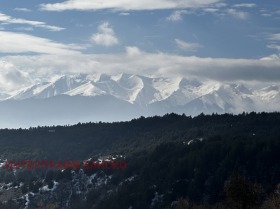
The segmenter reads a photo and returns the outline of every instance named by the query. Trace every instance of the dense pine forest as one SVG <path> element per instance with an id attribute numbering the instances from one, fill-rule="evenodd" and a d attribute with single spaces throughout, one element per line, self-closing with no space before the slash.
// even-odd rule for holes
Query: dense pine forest
<path id="1" fill-rule="evenodd" d="M 206 209 L 210 208 L 223 209 L 280 208 L 280 113 L 257 113 L 253 112 L 237 115 L 227 114 L 219 115 L 215 114 L 192 117 L 184 115 L 170 114 L 146 118 L 142 117 L 128 122 L 117 122 L 111 123 L 93 122 L 74 125 L 46 127 L 40 127 L 25 129 L 0 129 L 0 157 L 2 164 L 0 172 L 0 200 L 2 204 L 1 208 L 81 208 L 114 209 L 143 209 L 147 208 L 162 209 Z M 13 170 L 5 168 L 5 162 L 10 161 L 33 160 L 73 160 L 82 162 L 87 159 L 91 161 L 103 159 L 125 160 L 128 166 L 124 169 L 83 170 L 35 169 L 30 170 L 21 168 Z"/>

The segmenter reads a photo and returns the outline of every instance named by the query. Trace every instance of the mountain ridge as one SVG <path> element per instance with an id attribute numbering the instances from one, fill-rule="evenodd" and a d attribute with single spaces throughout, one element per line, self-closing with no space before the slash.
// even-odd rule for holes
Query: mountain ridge
<path id="1" fill-rule="evenodd" d="M 99 120 L 108 122 L 132 119 L 136 117 L 145 116 L 162 115 L 172 112 L 194 116 L 203 112 L 207 114 L 216 113 L 232 113 L 237 114 L 243 112 L 267 112 L 280 111 L 280 86 L 276 85 L 270 85 L 260 89 L 254 89 L 242 83 L 224 83 L 213 81 L 200 81 L 196 79 L 189 79 L 181 77 L 150 77 L 138 75 L 121 73 L 123 74 L 115 75 L 102 74 L 98 76 L 90 74 L 66 75 L 61 76 L 53 81 L 38 83 L 17 91 L 8 97 L 0 99 L 0 108 L 2 113 L 9 112 L 13 115 L 11 107 L 16 107 L 18 112 L 26 112 L 26 115 L 34 115 L 34 121 L 38 121 L 33 110 L 37 110 L 46 111 L 46 115 L 39 113 L 41 123 L 28 124 L 35 126 L 41 124 L 48 115 L 53 115 L 56 124 L 68 122 L 64 119 L 69 117 L 69 115 L 76 115 L 77 120 L 71 119 L 69 123 L 85 122 L 90 119 L 93 121 Z M 73 105 L 65 115 L 60 115 L 61 119 L 55 118 L 51 111 L 55 109 L 71 106 L 72 103 Z M 24 118 L 17 119 L 17 116 L 11 116 L 17 121 L 24 121 Z M 79 117 L 79 115 L 90 116 L 85 118 Z M 5 115 L 9 120 L 10 115 Z M 116 118 L 115 114 L 121 116 Z M 103 99 L 107 104 L 102 103 Z M 40 100 L 42 102 L 34 102 Z"/>

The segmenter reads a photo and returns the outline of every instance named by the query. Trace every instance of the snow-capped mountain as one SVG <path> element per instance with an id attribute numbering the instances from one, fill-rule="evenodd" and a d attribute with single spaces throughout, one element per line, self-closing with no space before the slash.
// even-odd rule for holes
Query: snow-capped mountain
<path id="1" fill-rule="evenodd" d="M 170 112 L 183 113 L 187 115 L 196 115 L 202 112 L 207 113 L 236 113 L 256 111 L 256 112 L 267 111 L 280 111 L 280 86 L 274 85 L 259 89 L 253 89 L 243 84 L 222 83 L 211 81 L 206 81 L 202 82 L 195 79 L 190 79 L 178 77 L 172 78 L 159 77 L 155 78 L 129 74 L 110 75 L 102 74 L 98 76 L 82 74 L 80 75 L 64 75 L 53 81 L 48 82 L 38 83 L 18 91 L 1 94 L 0 111 L 1 116 L 0 127 L 13 126 L 13 124 L 24 124 L 28 126 L 61 124 L 74 123 L 86 121 L 110 121 L 129 120 L 135 117 L 166 114 Z"/>
<path id="2" fill-rule="evenodd" d="M 59 95 L 80 96 L 88 96 L 92 97 L 100 95 L 110 95 L 122 100 L 130 103 L 147 104 L 162 100 L 168 97 L 179 88 L 180 83 L 183 79 L 179 78 L 174 79 L 162 78 L 152 78 L 127 74 L 122 74 L 115 76 L 110 76 L 102 73 L 98 78 L 89 75 L 85 75 L 63 76 L 52 82 L 39 83 L 18 91 L 8 99 L 20 100 L 30 98 L 39 98 L 44 99 Z"/>
<path id="3" fill-rule="evenodd" d="M 78 87 L 84 84 L 86 78 L 81 75 L 77 76 L 62 76 L 58 79 L 53 82 L 45 82 L 38 84 L 33 85 L 24 89 L 20 90 L 13 95 L 14 96 L 9 97 L 9 99 L 19 99 L 38 98 L 45 99 L 43 98 L 48 98 L 62 94 Z"/>

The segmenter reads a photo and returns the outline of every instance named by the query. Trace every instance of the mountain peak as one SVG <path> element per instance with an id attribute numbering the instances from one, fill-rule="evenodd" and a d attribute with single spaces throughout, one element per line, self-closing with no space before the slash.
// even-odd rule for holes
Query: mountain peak
<path id="1" fill-rule="evenodd" d="M 111 80 L 111 76 L 107 74 L 100 74 L 100 76 L 98 82 L 102 82 L 106 81 Z"/>
<path id="2" fill-rule="evenodd" d="M 202 112 L 229 112 L 236 113 L 246 111 L 265 111 L 266 109 L 275 111 L 280 110 L 279 101 L 280 101 L 279 86 L 275 85 L 264 88 L 260 90 L 248 88 L 245 84 L 237 83 L 230 83 L 232 84 L 210 81 L 203 82 L 196 79 L 189 79 L 181 77 L 170 78 L 164 77 L 148 77 L 146 76 L 123 73 L 114 76 L 102 73 L 99 77 L 94 74 L 63 75 L 51 82 L 46 82 L 35 84 L 27 88 L 21 90 L 7 98 L 9 99 L 20 100 L 32 98 L 41 99 L 47 99 L 61 95 L 78 96 L 85 98 L 93 98 L 106 96 L 114 98 L 119 101 L 143 108 L 148 108 L 150 113 L 158 114 L 170 112 L 188 113 L 193 115 Z M 0 100 L 7 100 L 6 95 L 3 95 Z M 274 105 L 270 104 L 271 100 Z"/>

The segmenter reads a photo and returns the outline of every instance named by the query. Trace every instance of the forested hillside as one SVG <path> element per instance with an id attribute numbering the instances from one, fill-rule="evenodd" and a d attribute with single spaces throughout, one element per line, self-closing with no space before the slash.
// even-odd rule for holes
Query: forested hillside
<path id="1" fill-rule="evenodd" d="M 273 208 L 279 208 L 280 201 L 278 184 L 280 183 L 280 113 L 244 113 L 239 115 L 226 114 L 222 115 L 206 115 L 202 114 L 194 118 L 183 115 L 169 114 L 162 117 L 139 118 L 128 122 L 104 123 L 88 123 L 71 126 L 38 127 L 34 128 L 14 130 L 8 129 L 0 130 L 0 156 L 1 160 L 0 185 L 0 201 L 9 208 L 77 208 L 120 209 L 129 208 L 133 209 L 154 208 L 230 208 L 247 209 L 255 207 Z M 11 161 L 34 160 L 53 160 L 98 161 L 107 159 L 122 160 L 128 164 L 125 169 L 74 170 L 48 169 L 7 169 L 5 163 Z"/>

